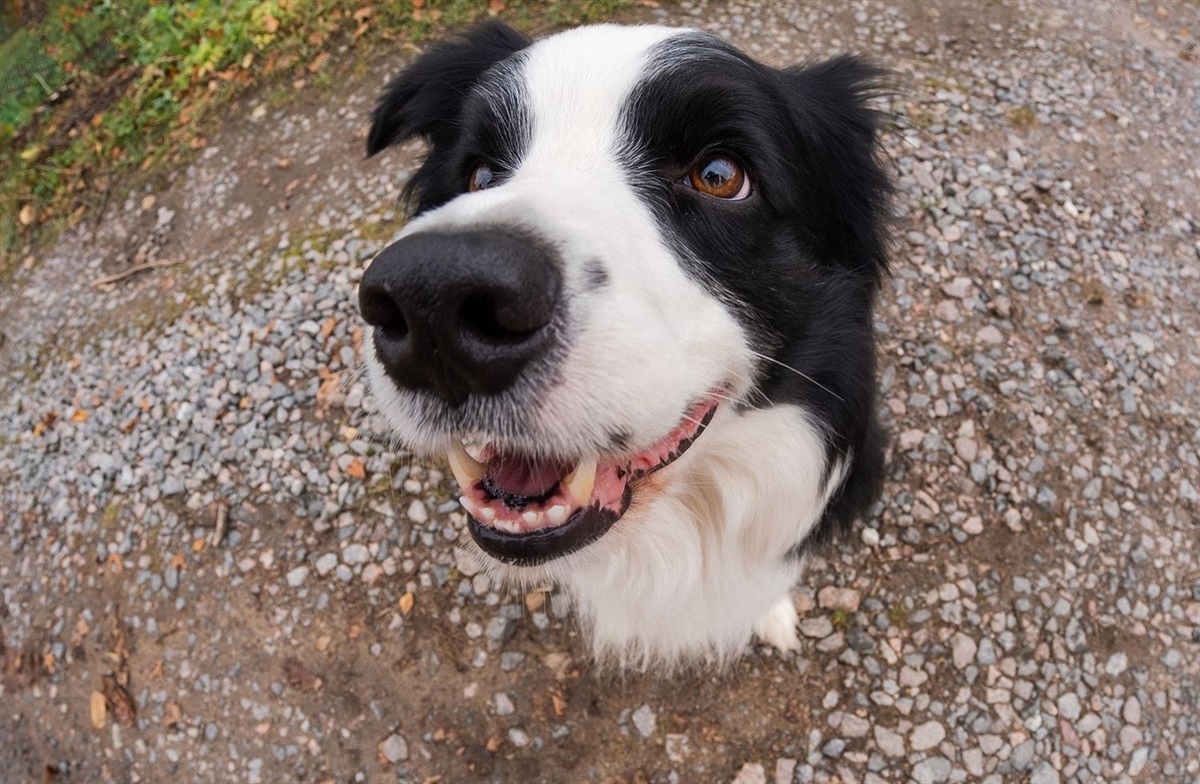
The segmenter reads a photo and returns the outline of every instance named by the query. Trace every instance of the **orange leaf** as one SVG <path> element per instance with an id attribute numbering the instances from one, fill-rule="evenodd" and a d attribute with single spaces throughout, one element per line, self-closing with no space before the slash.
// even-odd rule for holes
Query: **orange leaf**
<path id="1" fill-rule="evenodd" d="M 76 423 L 83 423 L 88 420 L 88 416 L 87 412 L 81 409 L 76 409 L 72 415 L 71 420 Z"/>
<path id="2" fill-rule="evenodd" d="M 262 18 L 262 27 L 269 33 L 275 33 L 278 29 L 280 25 L 279 21 L 269 13 L 266 13 Z"/>
<path id="3" fill-rule="evenodd" d="M 350 462 L 345 471 L 345 473 L 351 477 L 359 479 L 364 479 L 366 475 L 365 467 L 362 461 L 356 458 Z"/>
<path id="4" fill-rule="evenodd" d="M 505 10 L 506 4 L 505 0 L 489 0 L 489 12 L 492 14 L 497 14 Z"/>
<path id="5" fill-rule="evenodd" d="M 173 568 L 178 569 L 183 568 L 185 561 L 184 557 L 182 553 L 177 553 L 170 559 L 170 564 Z"/>
<path id="6" fill-rule="evenodd" d="M 402 614 L 407 615 L 413 608 L 415 602 L 415 598 L 412 592 L 407 592 L 399 598 L 399 606 Z"/>

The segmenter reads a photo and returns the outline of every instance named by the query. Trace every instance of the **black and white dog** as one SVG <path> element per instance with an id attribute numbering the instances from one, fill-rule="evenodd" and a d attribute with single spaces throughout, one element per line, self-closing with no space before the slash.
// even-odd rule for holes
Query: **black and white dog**
<path id="1" fill-rule="evenodd" d="M 496 576 L 529 584 L 559 583 L 570 593 L 597 656 L 630 668 L 725 660 L 743 651 L 752 634 L 782 650 L 796 649 L 798 617 L 788 592 L 800 576 L 806 543 L 862 515 L 877 495 L 883 444 L 875 413 L 875 357 L 872 304 L 887 264 L 885 225 L 890 185 L 877 157 L 877 115 L 867 105 L 881 73 L 852 56 L 782 71 L 763 66 L 712 35 L 668 27 L 603 25 L 578 28 L 534 43 L 494 22 L 431 48 L 391 83 L 374 112 L 368 154 L 413 137 L 426 139 L 429 153 L 407 187 L 416 212 L 400 239 L 376 257 L 362 279 L 359 306 L 372 331 L 366 366 L 381 413 L 403 442 L 417 452 L 446 454 L 460 486 L 474 542 Z"/>

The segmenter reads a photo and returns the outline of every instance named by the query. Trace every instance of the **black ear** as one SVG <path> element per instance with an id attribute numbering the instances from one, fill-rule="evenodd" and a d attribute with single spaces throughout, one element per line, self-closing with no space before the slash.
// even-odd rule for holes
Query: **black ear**
<path id="1" fill-rule="evenodd" d="M 489 21 L 474 26 L 461 35 L 434 45 L 391 82 L 376 106 L 367 143 L 367 155 L 372 156 L 389 146 L 420 134 L 434 144 L 451 139 L 463 99 L 489 68 L 529 45 L 530 41 L 520 33 L 498 21 Z"/>
<path id="2" fill-rule="evenodd" d="M 871 98 L 890 93 L 889 73 L 856 56 L 843 55 L 821 63 L 784 70 L 783 75 L 789 91 L 793 118 L 802 136 L 808 173 L 818 179 L 819 193 L 824 197 L 820 204 L 821 237 L 829 254 L 850 268 L 864 270 L 877 279 L 887 270 L 887 227 L 893 186 L 881 160 L 879 135 L 884 115 L 870 107 Z"/>

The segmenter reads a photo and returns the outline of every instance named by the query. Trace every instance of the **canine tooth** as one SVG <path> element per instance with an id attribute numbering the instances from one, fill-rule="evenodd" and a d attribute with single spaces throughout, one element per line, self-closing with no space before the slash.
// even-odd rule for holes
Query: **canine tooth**
<path id="1" fill-rule="evenodd" d="M 546 516 L 553 525 L 560 525 L 565 522 L 568 516 L 568 510 L 566 506 L 556 504 L 548 508 L 546 512 Z"/>
<path id="2" fill-rule="evenodd" d="M 456 440 L 452 444 L 447 456 L 452 471 L 460 487 L 465 490 L 483 478 L 485 474 L 485 467 L 470 456 L 461 443 Z"/>
<path id="3" fill-rule="evenodd" d="M 522 514 L 522 518 L 527 525 L 532 527 L 537 525 L 540 522 L 541 514 L 534 511 L 527 511 Z"/>
<path id="4" fill-rule="evenodd" d="M 563 484 L 571 498 L 580 506 L 586 506 L 590 500 L 594 485 L 598 462 L 595 456 L 583 459 L 572 472 L 563 480 Z"/>
<path id="5" fill-rule="evenodd" d="M 475 517 L 479 516 L 477 504 L 466 496 L 460 496 L 460 503 L 468 513 Z"/>

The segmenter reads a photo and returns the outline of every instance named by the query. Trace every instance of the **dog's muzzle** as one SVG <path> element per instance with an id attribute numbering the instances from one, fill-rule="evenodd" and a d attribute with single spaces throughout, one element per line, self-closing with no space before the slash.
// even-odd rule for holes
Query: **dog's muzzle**
<path id="1" fill-rule="evenodd" d="M 405 237 L 382 251 L 364 274 L 360 287 L 360 308 L 365 321 L 374 327 L 375 354 L 390 378 L 401 388 L 425 392 L 458 407 L 471 395 L 497 395 L 512 386 L 532 359 L 546 352 L 554 339 L 552 325 L 562 289 L 562 279 L 554 258 L 533 239 L 495 229 L 451 233 L 424 232 Z"/>

